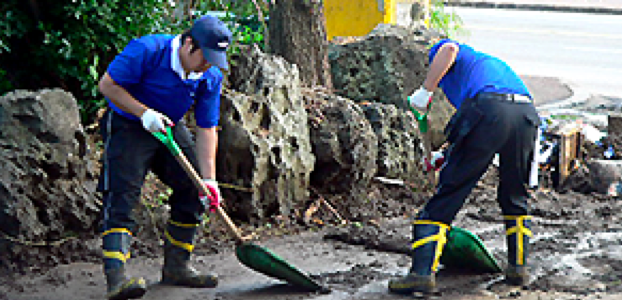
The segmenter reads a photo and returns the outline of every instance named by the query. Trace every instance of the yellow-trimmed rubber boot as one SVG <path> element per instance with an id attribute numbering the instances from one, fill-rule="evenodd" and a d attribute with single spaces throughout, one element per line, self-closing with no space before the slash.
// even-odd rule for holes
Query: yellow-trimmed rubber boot
<path id="1" fill-rule="evenodd" d="M 398 294 L 411 294 L 417 292 L 425 294 L 432 294 L 437 292 L 436 286 L 435 275 L 438 269 L 440 258 L 444 247 L 447 242 L 447 236 L 450 226 L 442 223 L 425 220 L 415 220 L 413 227 L 414 242 L 412 245 L 412 266 L 407 276 L 398 279 L 390 280 L 388 287 L 390 292 Z"/>
<path id="2" fill-rule="evenodd" d="M 530 278 L 530 274 L 528 268 L 527 260 L 529 252 L 529 238 L 533 236 L 531 229 L 531 216 L 504 216 L 504 220 L 506 228 L 507 243 L 508 249 L 508 266 L 505 271 L 505 282 L 510 285 L 521 286 L 528 285 Z"/>
<path id="3" fill-rule="evenodd" d="M 107 300 L 121 300 L 141 298 L 146 292 L 146 281 L 141 277 L 128 278 L 125 274 L 125 263 L 130 257 L 131 232 L 124 228 L 115 228 L 102 233 L 103 247 L 104 271 L 107 283 Z"/>
<path id="4" fill-rule="evenodd" d="M 194 248 L 193 241 L 198 225 L 199 224 L 185 224 L 169 221 L 165 234 L 164 256 L 164 265 L 162 271 L 162 283 L 164 284 L 200 288 L 212 288 L 217 286 L 218 280 L 216 276 L 208 274 L 200 274 L 189 265 L 190 256 Z"/>

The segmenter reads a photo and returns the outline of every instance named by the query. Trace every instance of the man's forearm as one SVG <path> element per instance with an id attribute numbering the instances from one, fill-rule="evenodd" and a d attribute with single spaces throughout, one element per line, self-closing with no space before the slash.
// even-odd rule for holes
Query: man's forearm
<path id="1" fill-rule="evenodd" d="M 443 76 L 444 76 L 455 61 L 457 54 L 459 50 L 459 46 L 453 43 L 445 44 L 439 49 L 432 62 L 423 85 L 428 91 L 433 91 L 437 88 L 440 81 Z"/>
<path id="2" fill-rule="evenodd" d="M 107 97 L 118 107 L 124 111 L 132 114 L 140 118 L 147 109 L 147 107 L 137 100 L 122 87 L 115 83 L 113 79 L 106 73 L 102 78 L 99 83 L 99 89 L 101 93 Z"/>
<path id="3" fill-rule="evenodd" d="M 197 128 L 197 134 L 196 149 L 200 172 L 203 179 L 216 179 L 216 157 L 218 142 L 218 135 L 215 127 L 206 129 L 204 128 Z"/>

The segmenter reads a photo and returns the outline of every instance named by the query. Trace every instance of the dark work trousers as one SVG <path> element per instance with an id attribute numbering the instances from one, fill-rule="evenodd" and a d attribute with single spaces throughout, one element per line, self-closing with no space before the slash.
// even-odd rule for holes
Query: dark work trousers
<path id="1" fill-rule="evenodd" d="M 537 131 L 540 120 L 534 106 L 530 103 L 507 100 L 508 95 L 503 94 L 481 93 L 473 99 L 467 99 L 449 122 L 445 131 L 450 146 L 446 154 L 445 166 L 441 171 L 436 193 L 428 202 L 418 216 L 418 219 L 435 221 L 450 225 L 471 191 L 490 165 L 496 153 L 500 156 L 499 176 L 500 181 L 497 192 L 497 200 L 504 215 L 529 215 L 527 186 Z"/>
<path id="2" fill-rule="evenodd" d="M 168 200 L 171 210 L 170 220 L 186 224 L 200 224 L 200 218 L 205 209 L 198 198 L 198 191 L 181 166 L 163 143 L 156 139 L 151 133 L 144 129 L 140 121 L 130 120 L 109 109 L 100 122 L 101 133 L 105 144 L 105 150 L 98 189 L 104 194 L 103 225 L 102 232 L 114 228 L 126 228 L 133 232 L 136 226 L 132 213 L 138 202 L 147 172 L 151 169 L 162 182 L 169 186 L 174 191 Z M 174 139 L 193 166 L 197 168 L 197 163 L 192 136 L 182 121 L 173 127 Z"/>

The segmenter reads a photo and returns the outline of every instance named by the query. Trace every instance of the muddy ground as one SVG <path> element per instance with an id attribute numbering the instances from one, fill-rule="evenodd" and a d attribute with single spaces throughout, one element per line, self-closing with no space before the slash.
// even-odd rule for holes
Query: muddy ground
<path id="1" fill-rule="evenodd" d="M 339 218 L 322 205 L 307 224 L 300 218 L 277 220 L 259 227 L 242 226 L 246 233 L 258 233 L 257 243 L 270 249 L 333 291 L 329 294 L 304 292 L 251 270 L 240 264 L 234 254 L 235 245 L 227 235 L 221 223 L 212 217 L 207 223 L 195 251 L 194 266 L 201 271 L 218 273 L 222 282 L 216 289 L 192 289 L 158 285 L 163 255 L 156 234 L 145 228 L 133 245 L 133 258 L 129 263 L 129 274 L 144 276 L 150 284 L 146 299 L 284 299 L 401 299 L 405 297 L 388 294 L 386 287 L 388 280 L 407 271 L 410 261 L 407 255 L 410 236 L 410 224 L 412 217 L 430 194 L 414 192 L 414 188 L 375 182 L 366 202 L 354 206 L 348 196 L 335 196 L 326 199 L 348 223 L 339 225 Z M 502 283 L 502 274 L 478 274 L 463 270 L 442 268 L 438 275 L 440 293 L 435 299 L 487 300 L 492 299 L 538 299 L 547 300 L 576 299 L 622 299 L 622 203 L 617 199 L 597 194 L 561 193 L 545 187 L 534 193 L 531 201 L 534 223 L 531 261 L 535 280 L 526 288 L 512 288 Z M 100 239 L 79 238 L 67 240 L 55 246 L 23 245 L 32 251 L 0 275 L 0 299 L 23 300 L 58 300 L 105 299 L 105 285 L 100 262 Z M 505 250 L 504 229 L 496 201 L 496 171 L 493 166 L 473 192 L 453 225 L 465 228 L 479 235 L 501 265 L 505 265 Z"/>
<path id="2" fill-rule="evenodd" d="M 227 238 L 219 222 L 211 220 L 206 227 L 207 234 L 197 245 L 195 265 L 201 271 L 219 273 L 222 282 L 216 289 L 192 289 L 158 285 L 161 262 L 161 249 L 152 239 L 145 238 L 134 243 L 135 257 L 129 262 L 129 274 L 143 276 L 151 283 L 145 299 L 398 299 L 405 298 L 388 294 L 386 288 L 387 281 L 394 276 L 405 273 L 409 265 L 409 258 L 406 254 L 409 240 L 411 217 L 424 201 L 426 196 L 401 187 L 377 183 L 376 189 L 366 206 L 345 208 L 339 206 L 337 197 L 329 200 L 343 216 L 358 221 L 340 226 L 331 211 L 321 208 L 315 215 L 315 224 L 324 219 L 324 225 L 309 226 L 293 222 L 253 228 L 246 226 L 244 230 L 259 232 L 258 242 L 309 274 L 318 282 L 332 290 L 330 294 L 307 293 L 250 270 L 239 263 L 234 254 L 235 245 Z M 503 285 L 501 274 L 476 274 L 461 270 L 441 269 L 438 276 L 441 294 L 435 299 L 622 299 L 622 203 L 617 199 L 594 194 L 588 195 L 573 193 L 560 194 L 551 190 L 543 189 L 533 195 L 534 235 L 531 260 L 535 279 L 527 288 L 518 289 Z M 67 240 L 48 254 L 41 265 L 36 265 L 15 276 L 3 273 L 0 282 L 0 299 L 23 300 L 45 299 L 50 300 L 104 299 L 105 285 L 99 262 L 99 240 Z M 496 172 L 493 167 L 475 189 L 453 225 L 469 229 L 479 235 L 501 265 L 505 265 L 504 229 L 495 200 Z M 381 200 L 378 194 L 397 198 Z M 58 261 L 59 265 L 47 268 L 51 261 Z M 40 248 L 32 251 L 44 253 Z"/>
<path id="3" fill-rule="evenodd" d="M 376 181 L 361 201 L 350 195 L 325 196 L 339 217 L 322 203 L 313 215 L 305 221 L 304 215 L 277 218 L 261 225 L 242 224 L 243 232 L 257 234 L 256 243 L 268 248 L 331 290 L 329 294 L 305 292 L 246 268 L 236 259 L 234 243 L 219 220 L 213 216 L 207 219 L 197 244 L 193 261 L 195 267 L 202 272 L 213 272 L 220 276 L 220 285 L 213 289 L 192 289 L 159 285 L 162 252 L 160 239 L 161 229 L 154 225 L 144 225 L 138 233 L 132 248 L 132 258 L 128 264 L 128 274 L 146 277 L 150 285 L 144 299 L 219 299 L 223 300 L 274 299 L 278 300 L 319 299 L 402 299 L 406 297 L 388 294 L 386 286 L 390 278 L 405 274 L 410 264 L 408 253 L 412 218 L 431 194 L 417 185 L 400 186 Z M 541 188 L 533 193 L 531 203 L 534 221 L 531 262 L 535 279 L 526 288 L 515 288 L 504 285 L 501 274 L 478 274 L 464 270 L 441 268 L 437 278 L 441 293 L 435 299 L 480 300 L 505 299 L 545 300 L 622 299 L 622 203 L 620 199 L 586 192 L 556 191 L 550 187 L 550 174 L 544 174 Z M 94 233 L 68 238 L 51 245 L 25 244 L 17 247 L 28 251 L 0 272 L 0 300 L 64 300 L 105 299 L 105 283 L 101 265 L 101 242 Z M 496 169 L 492 167 L 469 197 L 453 225 L 465 228 L 477 234 L 503 267 L 506 255 L 504 227 L 496 201 Z M 151 207 L 140 211 L 138 217 L 143 219 L 142 224 L 162 224 L 162 207 Z M 617 108 L 600 103 L 605 100 L 617 105 L 621 100 L 595 98 L 585 102 L 598 104 L 577 109 L 604 112 Z M 159 198 L 163 191 L 162 186 L 149 186 L 143 192 L 147 198 Z M 579 174 L 573 179 L 579 186 L 585 175 Z M 319 197 L 313 193 L 308 206 L 318 202 Z"/>

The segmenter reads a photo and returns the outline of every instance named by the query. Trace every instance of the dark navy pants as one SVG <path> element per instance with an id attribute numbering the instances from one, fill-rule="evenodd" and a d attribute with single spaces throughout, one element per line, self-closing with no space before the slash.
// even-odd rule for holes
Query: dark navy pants
<path id="1" fill-rule="evenodd" d="M 102 232 L 114 228 L 127 228 L 134 233 L 136 224 L 132 215 L 132 211 L 138 203 L 146 175 L 149 170 L 153 171 L 161 181 L 172 189 L 173 193 L 169 199 L 171 210 L 170 219 L 176 222 L 187 224 L 200 224 L 200 218 L 205 209 L 198 198 L 198 191 L 188 176 L 167 148 L 149 132 L 144 129 L 140 121 L 130 120 L 109 110 L 100 122 L 101 133 L 105 144 L 105 150 L 98 188 L 104 194 L 103 223 Z M 173 132 L 175 140 L 193 166 L 197 168 L 197 163 L 192 136 L 184 123 L 180 122 L 174 126 Z"/>
<path id="2" fill-rule="evenodd" d="M 507 101 L 507 95 L 499 94 L 482 93 L 471 99 L 466 100 L 450 121 L 445 131 L 450 147 L 447 151 L 445 165 L 441 172 L 436 193 L 427 203 L 417 218 L 435 221 L 450 225 L 473 188 L 488 168 L 496 153 L 500 155 L 499 177 L 500 181 L 497 192 L 497 200 L 504 215 L 529 215 L 527 200 L 528 196 L 527 186 L 537 130 L 540 120 L 532 103 Z"/>

